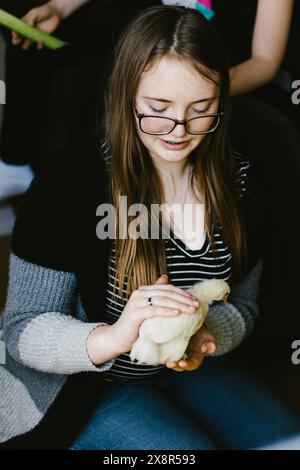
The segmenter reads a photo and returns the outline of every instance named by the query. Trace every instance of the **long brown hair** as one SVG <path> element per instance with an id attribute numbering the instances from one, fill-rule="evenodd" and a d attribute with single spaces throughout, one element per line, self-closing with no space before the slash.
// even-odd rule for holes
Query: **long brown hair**
<path id="1" fill-rule="evenodd" d="M 163 191 L 160 177 L 148 152 L 138 136 L 133 109 L 141 74 L 156 61 L 166 56 L 189 62 L 200 74 L 217 83 L 220 88 L 220 102 L 224 116 L 215 132 L 208 134 L 194 151 L 188 156 L 192 166 L 192 183 L 196 182 L 204 198 L 205 214 L 205 227 L 215 253 L 213 230 L 218 223 L 225 241 L 231 251 L 233 267 L 233 276 L 231 282 L 237 282 L 241 278 L 245 268 L 247 248 L 245 240 L 245 233 L 234 180 L 233 158 L 228 135 L 229 99 L 229 74 L 227 57 L 224 53 L 219 37 L 206 19 L 195 10 L 179 7 L 159 6 L 146 9 L 132 20 L 122 34 L 116 46 L 113 67 L 106 86 L 104 128 L 105 139 L 108 146 L 111 160 L 110 188 L 109 193 L 115 209 L 119 211 L 119 195 L 127 196 L 127 204 L 143 203 L 150 210 L 151 204 L 161 204 L 163 200 Z M 127 298 L 140 285 L 153 284 L 159 275 L 167 272 L 167 265 L 164 240 L 160 238 L 119 239 L 119 227 L 116 220 L 116 276 L 115 285 L 123 286 L 124 279 L 127 275 Z M 126 213 L 127 222 L 128 226 L 132 218 Z"/>

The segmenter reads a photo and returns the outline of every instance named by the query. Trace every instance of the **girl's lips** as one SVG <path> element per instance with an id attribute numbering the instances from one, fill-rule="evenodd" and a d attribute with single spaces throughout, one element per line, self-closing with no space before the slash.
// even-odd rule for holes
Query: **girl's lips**
<path id="1" fill-rule="evenodd" d="M 170 144 L 164 140 L 162 139 L 160 139 L 161 142 L 164 147 L 170 150 L 180 150 L 186 148 L 189 144 L 190 141 L 184 141 L 180 143 L 176 144 Z"/>

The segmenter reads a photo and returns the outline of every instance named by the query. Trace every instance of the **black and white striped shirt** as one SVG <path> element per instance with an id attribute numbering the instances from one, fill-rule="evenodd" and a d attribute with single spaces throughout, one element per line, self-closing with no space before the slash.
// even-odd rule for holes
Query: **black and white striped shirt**
<path id="1" fill-rule="evenodd" d="M 172 231 L 170 231 L 169 237 L 165 239 L 168 274 L 170 283 L 180 288 L 187 289 L 197 282 L 212 278 L 216 278 L 223 279 L 227 281 L 230 279 L 232 266 L 231 260 L 232 256 L 221 235 L 216 229 L 214 233 L 214 238 L 217 254 L 217 258 L 213 255 L 208 236 L 205 237 L 204 243 L 200 249 L 194 250 L 189 249 L 181 239 L 176 237 Z M 121 380 L 138 380 L 148 378 L 162 371 L 165 367 L 164 365 L 154 366 L 132 362 L 130 358 L 130 353 L 126 353 L 117 357 L 112 367 L 107 371 L 101 373 L 101 378 L 108 381 Z M 109 264 L 109 269 L 106 288 L 105 321 L 109 324 L 115 323 L 123 311 L 124 306 L 121 302 L 120 293 L 117 287 L 115 300 L 113 294 L 113 290 L 115 274 L 115 248 L 113 243 Z M 245 161 L 238 153 L 234 155 L 236 166 L 236 179 L 239 196 L 241 198 L 246 188 L 246 176 L 249 166 L 249 162 Z M 127 283 L 125 279 L 123 289 L 126 294 Z"/>

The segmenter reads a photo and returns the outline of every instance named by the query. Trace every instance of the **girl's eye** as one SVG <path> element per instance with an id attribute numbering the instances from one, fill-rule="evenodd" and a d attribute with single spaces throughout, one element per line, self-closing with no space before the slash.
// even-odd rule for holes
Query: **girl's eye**
<path id="1" fill-rule="evenodd" d="M 149 105 L 150 109 L 155 112 L 160 113 L 166 110 L 166 108 L 161 110 L 156 109 Z"/>
<path id="2" fill-rule="evenodd" d="M 193 113 L 194 112 L 198 114 L 206 114 L 208 111 L 208 109 L 203 110 L 199 110 L 193 109 Z"/>

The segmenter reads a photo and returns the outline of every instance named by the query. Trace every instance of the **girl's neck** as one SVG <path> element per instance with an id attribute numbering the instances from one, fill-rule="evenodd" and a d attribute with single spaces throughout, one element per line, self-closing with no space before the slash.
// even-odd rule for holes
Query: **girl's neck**
<path id="1" fill-rule="evenodd" d="M 178 162 L 178 164 L 173 163 L 169 165 L 157 165 L 157 169 L 160 175 L 163 186 L 166 201 L 174 200 L 175 203 L 178 198 L 178 202 L 190 181 L 191 165 L 186 161 L 182 162 Z"/>
<path id="2" fill-rule="evenodd" d="M 190 166 L 187 156 L 184 160 L 176 162 L 170 162 L 163 159 L 154 154 L 150 153 L 154 164 L 162 179 L 172 179 L 176 183 L 181 180 L 185 173 L 188 166 Z"/>

